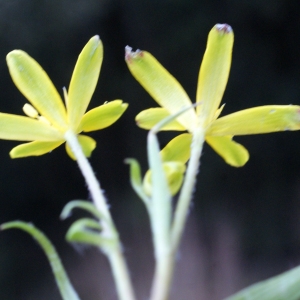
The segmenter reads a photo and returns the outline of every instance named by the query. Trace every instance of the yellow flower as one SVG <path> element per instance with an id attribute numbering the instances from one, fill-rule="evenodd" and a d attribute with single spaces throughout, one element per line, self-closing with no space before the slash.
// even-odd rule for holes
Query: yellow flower
<path id="1" fill-rule="evenodd" d="M 231 27 L 226 24 L 217 24 L 211 30 L 208 37 L 207 47 L 204 55 L 199 74 L 196 98 L 197 107 L 189 109 L 180 115 L 172 122 L 166 125 L 162 130 L 170 130 L 187 131 L 192 135 L 195 129 L 200 127 L 204 129 L 206 142 L 229 164 L 236 167 L 243 166 L 249 159 L 248 151 L 241 145 L 232 140 L 233 136 L 240 135 L 257 134 L 288 130 L 300 130 L 300 107 L 292 105 L 272 105 L 256 107 L 230 114 L 224 117 L 218 118 L 224 105 L 219 108 L 229 76 L 234 36 Z M 145 129 L 150 129 L 161 120 L 169 115 L 177 113 L 185 108 L 192 106 L 192 102 L 185 91 L 175 78 L 148 52 L 139 50 L 132 52 L 130 47 L 126 47 L 125 59 L 132 74 L 136 79 L 161 107 L 147 109 L 138 114 L 136 118 L 138 126 Z M 182 147 L 190 148 L 190 139 L 184 139 Z"/>
<path id="2" fill-rule="evenodd" d="M 103 57 L 103 47 L 99 36 L 94 36 L 88 42 L 80 54 L 73 72 L 68 92 L 64 89 L 64 93 L 65 105 L 56 89 L 46 73 L 38 63 L 26 53 L 20 50 L 14 50 L 7 55 L 7 62 L 10 74 L 16 86 L 31 104 L 24 104 L 23 111 L 28 116 L 20 116 L 12 114 L 0 113 L 0 139 L 24 141 L 28 141 L 29 143 L 22 144 L 12 149 L 9 155 L 13 158 L 42 155 L 51 151 L 66 141 L 65 134 L 70 130 L 77 134 L 102 129 L 111 125 L 121 116 L 126 109 L 128 105 L 120 100 L 115 100 L 104 104 L 86 112 L 88 106 L 95 89 L 98 80 Z M 78 135 L 78 139 L 83 149 L 84 154 L 89 157 L 96 146 L 95 140 L 85 135 Z M 75 159 L 68 145 L 66 143 L 66 150 L 71 157 Z"/>

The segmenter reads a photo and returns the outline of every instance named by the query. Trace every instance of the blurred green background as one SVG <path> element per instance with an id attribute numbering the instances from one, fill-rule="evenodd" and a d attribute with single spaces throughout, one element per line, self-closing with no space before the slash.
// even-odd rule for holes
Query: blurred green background
<path id="1" fill-rule="evenodd" d="M 63 87 L 68 85 L 78 55 L 90 37 L 99 33 L 104 45 L 104 60 L 98 85 L 89 108 L 119 98 L 130 104 L 129 108 L 118 122 L 105 130 L 92 133 L 98 144 L 90 160 L 106 194 L 121 235 L 133 280 L 136 286 L 139 299 L 147 299 L 153 270 L 153 260 L 148 220 L 143 205 L 131 190 L 128 177 L 128 167 L 122 161 L 127 157 L 136 157 L 147 170 L 146 147 L 147 132 L 135 127 L 134 117 L 137 113 L 156 104 L 131 76 L 124 61 L 124 47 L 128 45 L 149 51 L 178 79 L 191 98 L 195 98 L 197 78 L 209 30 L 217 23 L 228 23 L 233 27 L 235 38 L 232 67 L 228 85 L 223 101 L 226 105 L 222 115 L 253 106 L 268 104 L 300 104 L 300 6 L 297 0 L 250 1 L 244 0 L 211 1 L 188 0 L 72 0 L 8 0 L 0 0 L 0 112 L 22 114 L 22 106 L 27 102 L 11 81 L 5 61 L 6 54 L 13 49 L 21 49 L 27 52 L 42 65 L 61 94 Z M 265 135 L 235 138 L 250 151 L 250 161 L 241 169 L 230 168 L 206 145 L 201 160 L 201 169 L 188 224 L 180 252 L 171 294 L 173 300 L 219 300 L 245 286 L 299 265 L 300 261 L 300 132 L 286 132 Z M 1 200 L 0 223 L 17 219 L 31 221 L 46 233 L 57 247 L 69 274 L 82 299 L 117 299 L 105 257 L 95 249 L 70 246 L 64 240 L 64 234 L 71 222 L 82 214 L 77 211 L 69 221 L 59 221 L 59 215 L 64 205 L 72 199 L 89 199 L 84 181 L 76 164 L 67 157 L 63 146 L 42 157 L 11 160 L 8 153 L 17 142 L 0 141 L 1 172 L 0 177 L 0 190 Z M 47 261 L 36 243 L 23 232 L 11 230 L 0 234 L 0 299 L 11 300 L 60 299 Z M 160 133 L 159 138 L 163 147 L 174 133 Z"/>

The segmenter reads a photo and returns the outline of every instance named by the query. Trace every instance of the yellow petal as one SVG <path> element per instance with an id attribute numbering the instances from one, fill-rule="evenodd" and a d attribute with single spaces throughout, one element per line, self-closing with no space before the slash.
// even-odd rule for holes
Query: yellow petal
<path id="1" fill-rule="evenodd" d="M 40 141 L 55 141 L 64 139 L 62 133 L 53 127 L 45 123 L 28 117 L 15 115 L 11 114 L 0 113 L 0 139 L 12 140 L 27 141 L 39 140 Z"/>
<path id="2" fill-rule="evenodd" d="M 90 157 L 92 152 L 96 147 L 96 141 L 92 138 L 88 136 L 82 135 L 78 135 L 77 137 L 80 144 L 83 152 L 86 157 Z M 68 144 L 66 142 L 66 151 L 70 157 L 74 160 L 76 160 L 76 158 L 73 153 Z"/>
<path id="3" fill-rule="evenodd" d="M 300 106 L 290 105 L 271 105 L 269 106 L 264 106 L 256 107 L 239 111 L 220 118 L 213 122 L 207 133 L 210 135 L 241 135 L 256 134 L 290 130 L 300 130 Z"/>
<path id="4" fill-rule="evenodd" d="M 9 153 L 11 158 L 19 158 L 31 156 L 39 156 L 50 152 L 62 144 L 65 141 L 51 142 L 47 142 L 33 141 L 33 142 L 22 144 L 15 147 Z"/>
<path id="5" fill-rule="evenodd" d="M 235 167 L 240 167 L 244 165 L 249 159 L 249 154 L 247 150 L 240 144 L 232 140 L 232 136 L 206 136 L 206 141 L 225 161 L 228 164 Z"/>
<path id="6" fill-rule="evenodd" d="M 234 37 L 233 32 L 230 26 L 226 24 L 216 24 L 209 33 L 207 46 L 200 69 L 198 80 L 198 85 L 196 98 L 197 102 L 202 104 L 197 107 L 197 114 L 200 115 L 206 125 L 211 122 L 221 102 L 228 79 L 231 63 L 232 50 Z"/>
<path id="7" fill-rule="evenodd" d="M 78 58 L 76 65 L 74 69 L 69 88 L 67 105 L 68 117 L 71 127 L 75 132 L 80 121 L 86 110 L 93 94 L 98 80 L 103 57 L 103 46 L 99 36 L 95 36 L 91 38 L 83 49 Z"/>
<path id="8" fill-rule="evenodd" d="M 137 115 L 135 119 L 137 123 L 138 126 L 144 129 L 151 129 L 151 128 L 162 120 L 171 115 L 170 114 L 165 108 L 151 108 L 142 111 Z M 159 130 L 169 130 L 180 131 L 184 131 L 186 130 L 178 121 L 174 120 L 173 120 L 168 123 L 162 128 Z"/>
<path id="9" fill-rule="evenodd" d="M 169 189 L 172 196 L 176 194 L 179 190 L 181 186 L 183 181 L 183 177 L 185 170 L 185 166 L 182 162 L 176 162 L 172 161 L 174 162 L 169 162 L 163 163 L 163 168 L 166 176 Z M 152 194 L 151 172 L 151 171 L 152 170 L 148 170 L 145 175 L 143 182 L 143 185 L 145 193 L 149 196 Z"/>
<path id="10" fill-rule="evenodd" d="M 38 63 L 26 53 L 20 50 L 14 50 L 7 55 L 7 62 L 12 79 L 17 87 L 28 100 L 39 112 L 42 115 L 56 127 L 63 129 L 67 129 L 67 124 L 66 111 L 60 96 L 46 73 Z"/>
<path id="11" fill-rule="evenodd" d="M 128 103 L 123 103 L 122 100 L 115 100 L 104 104 L 89 111 L 83 116 L 78 129 L 86 132 L 103 129 L 111 125 L 117 121 L 128 107 Z"/>
<path id="12" fill-rule="evenodd" d="M 126 52 L 125 59 L 130 71 L 135 78 L 153 98 L 159 105 L 167 109 L 172 114 L 176 113 L 184 108 L 189 107 L 192 105 L 191 101 L 185 91 L 175 78 L 148 52 L 144 51 L 131 52 L 131 47 L 126 47 Z M 196 115 L 194 109 L 189 109 L 176 119 L 188 130 L 191 131 L 196 127 Z"/>
<path id="13" fill-rule="evenodd" d="M 192 134 L 186 133 L 185 133 L 178 136 L 173 139 L 160 151 L 161 157 L 163 162 L 174 161 L 178 161 L 182 163 L 186 163 L 190 157 L 190 151 L 192 139 Z"/>

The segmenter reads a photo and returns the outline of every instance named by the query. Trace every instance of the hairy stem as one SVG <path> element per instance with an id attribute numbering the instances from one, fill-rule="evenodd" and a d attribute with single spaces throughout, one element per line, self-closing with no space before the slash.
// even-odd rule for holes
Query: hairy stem
<path id="1" fill-rule="evenodd" d="M 199 127 L 194 131 L 193 135 L 193 139 L 191 147 L 191 154 L 186 173 L 184 182 L 179 197 L 174 217 L 171 234 L 171 240 L 173 252 L 176 253 L 181 239 L 186 221 L 188 214 L 189 207 L 191 202 L 193 192 L 196 181 L 197 174 L 199 170 L 200 162 L 200 158 L 202 151 L 203 146 L 205 139 L 205 133 L 203 128 Z"/>
<path id="2" fill-rule="evenodd" d="M 111 266 L 119 298 L 121 300 L 134 300 L 135 298 L 126 262 L 122 252 L 122 247 L 119 238 L 117 230 L 114 224 L 107 205 L 106 200 L 101 189 L 100 184 L 95 175 L 90 164 L 85 156 L 79 143 L 76 134 L 72 131 L 68 131 L 65 135 L 66 140 L 77 160 L 80 169 L 85 179 L 93 201 L 97 208 L 105 218 L 105 221 L 101 220 L 102 235 L 108 238 L 114 239 L 116 242 L 113 250 L 102 249 L 108 258 Z"/>

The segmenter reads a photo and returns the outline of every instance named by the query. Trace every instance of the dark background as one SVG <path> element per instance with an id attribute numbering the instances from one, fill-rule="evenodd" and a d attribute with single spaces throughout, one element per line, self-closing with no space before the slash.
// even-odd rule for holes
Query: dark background
<path id="1" fill-rule="evenodd" d="M 147 170 L 146 150 L 146 132 L 135 126 L 134 118 L 137 113 L 156 104 L 131 76 L 124 61 L 124 47 L 128 45 L 149 51 L 176 77 L 191 97 L 195 98 L 198 71 L 205 48 L 208 31 L 217 23 L 228 23 L 233 27 L 235 38 L 232 67 L 228 85 L 223 101 L 226 105 L 222 115 L 246 108 L 266 104 L 300 104 L 300 8 L 297 0 L 248 1 L 244 0 L 210 1 L 188 0 L 139 0 L 27 0 L 0 0 L 0 112 L 22 114 L 22 107 L 26 101 L 11 81 L 5 61 L 6 54 L 13 49 L 22 49 L 35 58 L 47 72 L 61 94 L 63 85 L 67 87 L 78 55 L 90 37 L 99 33 L 104 45 L 104 60 L 97 88 L 90 105 L 90 109 L 112 99 L 123 99 L 130 107 L 118 122 L 105 130 L 92 133 L 98 144 L 90 160 L 110 202 L 113 216 L 118 226 L 139 299 L 147 299 L 153 270 L 152 250 L 147 216 L 144 207 L 129 187 L 128 168 L 122 161 L 127 157 L 136 157 Z M 235 138 L 250 151 L 250 160 L 245 167 L 238 169 L 228 166 L 206 145 L 201 161 L 201 169 L 188 224 L 179 256 L 171 299 L 219 300 L 245 286 L 297 266 L 300 262 L 300 135 L 297 131 Z M 18 219 L 32 222 L 46 233 L 57 247 L 73 283 L 83 299 L 116 299 L 111 277 L 105 258 L 95 249 L 75 248 L 64 241 L 64 235 L 71 222 L 81 214 L 75 213 L 73 219 L 61 222 L 58 217 L 64 205 L 72 199 L 88 199 L 88 193 L 76 163 L 67 157 L 63 146 L 42 157 L 10 160 L 8 153 L 18 142 L 1 141 L 0 154 L 1 159 L 0 186 L 1 204 L 0 223 Z M 12 230 L 0 234 L 0 299 L 19 300 L 60 299 L 46 258 L 36 243 L 23 232 Z M 159 135 L 162 146 L 172 137 L 172 133 L 163 133 Z"/>

